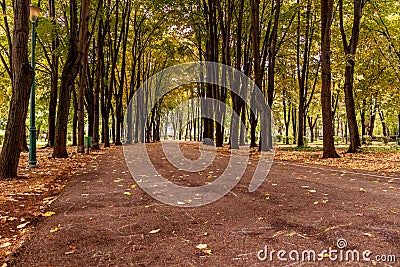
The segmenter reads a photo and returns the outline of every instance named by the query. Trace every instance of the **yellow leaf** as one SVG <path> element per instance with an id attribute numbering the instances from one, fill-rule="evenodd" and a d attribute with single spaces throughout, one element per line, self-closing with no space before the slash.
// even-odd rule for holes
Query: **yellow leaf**
<path id="1" fill-rule="evenodd" d="M 71 250 L 64 253 L 65 255 L 69 255 L 75 253 L 76 249 L 76 247 L 71 245 L 71 246 L 68 247 L 71 249 Z"/>
<path id="2" fill-rule="evenodd" d="M 50 233 L 54 233 L 60 230 L 58 229 L 60 228 L 56 227 L 52 229 L 51 228 Z"/>
<path id="3" fill-rule="evenodd" d="M 130 196 L 132 194 L 129 192 L 124 192 L 124 195 Z"/>
<path id="4" fill-rule="evenodd" d="M 136 185 L 132 185 L 131 188 L 132 189 L 136 189 L 137 186 Z"/>
<path id="5" fill-rule="evenodd" d="M 208 249 L 204 250 L 202 250 L 205 254 L 210 255 L 212 252 L 212 250 Z"/>
<path id="6" fill-rule="evenodd" d="M 390 186 L 389 189 L 395 189 L 395 187 L 394 186 Z"/>
<path id="7" fill-rule="evenodd" d="M 207 249 L 208 245 L 206 244 L 200 244 L 196 246 L 196 248 L 202 250 Z"/>
<path id="8" fill-rule="evenodd" d="M 49 211 L 40 215 L 44 216 L 42 217 L 50 217 L 56 214 L 55 212 Z"/>
<path id="9" fill-rule="evenodd" d="M 155 234 L 160 232 L 162 230 L 160 229 L 155 229 L 157 230 L 153 230 L 148 233 L 150 234 Z"/>
<path id="10" fill-rule="evenodd" d="M 375 238 L 373 237 L 375 236 L 369 233 L 364 233 L 364 236 L 366 236 L 371 239 Z"/>
<path id="11" fill-rule="evenodd" d="M 362 193 L 366 193 L 366 190 L 364 188 L 360 188 L 359 192 L 360 191 Z"/>
<path id="12" fill-rule="evenodd" d="M 319 201 L 315 201 L 314 204 L 314 205 L 318 205 L 319 203 Z"/>
<path id="13" fill-rule="evenodd" d="M 267 193 L 265 194 L 266 200 L 270 200 L 271 195 L 269 194 L 271 193 Z"/>

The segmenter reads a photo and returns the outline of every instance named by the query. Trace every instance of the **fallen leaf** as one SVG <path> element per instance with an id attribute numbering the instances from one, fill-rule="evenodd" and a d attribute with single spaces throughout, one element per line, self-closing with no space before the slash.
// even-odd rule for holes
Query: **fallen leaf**
<path id="1" fill-rule="evenodd" d="M 124 192 L 124 195 L 130 196 L 132 194 L 129 192 Z"/>
<path id="2" fill-rule="evenodd" d="M 314 204 L 314 205 L 318 205 L 319 203 L 319 201 L 315 201 Z"/>
<path id="3" fill-rule="evenodd" d="M 0 248 L 4 248 L 8 247 L 12 245 L 12 243 L 8 242 L 2 244 L 1 243 Z"/>
<path id="4" fill-rule="evenodd" d="M 28 221 L 27 223 L 21 224 L 17 226 L 17 229 L 21 229 L 25 227 L 30 223 Z"/>
<path id="5" fill-rule="evenodd" d="M 56 214 L 55 212 L 49 211 L 40 215 L 44 216 L 42 217 L 50 217 Z"/>
<path id="6" fill-rule="evenodd" d="M 75 253 L 75 250 L 71 250 L 73 251 L 69 251 L 64 253 L 65 255 L 69 255 Z"/>
<path id="7" fill-rule="evenodd" d="M 360 188 L 359 192 L 360 191 L 362 193 L 366 193 L 366 190 L 364 188 Z"/>
<path id="8" fill-rule="evenodd" d="M 148 233 L 150 234 L 155 234 L 160 232 L 162 230 L 160 229 L 155 229 L 157 230 L 153 230 Z"/>
<path id="9" fill-rule="evenodd" d="M 212 250 L 208 249 L 206 249 L 201 251 L 204 251 L 202 252 L 208 255 L 210 255 L 212 252 Z"/>
<path id="10" fill-rule="evenodd" d="M 373 237 L 375 236 L 369 233 L 364 233 L 364 236 L 366 236 L 371 239 L 375 238 Z"/>
<path id="11" fill-rule="evenodd" d="M 208 245 L 206 244 L 200 244 L 196 246 L 196 248 L 202 250 L 207 249 Z"/>
<path id="12" fill-rule="evenodd" d="M 136 185 L 132 185 L 131 188 L 132 189 L 136 189 L 138 187 Z"/>
<path id="13" fill-rule="evenodd" d="M 60 230 L 58 227 L 56 227 L 52 229 L 51 228 L 50 233 L 54 233 Z"/>
<path id="14" fill-rule="evenodd" d="M 266 200 L 270 200 L 271 195 L 269 194 L 271 193 L 266 193 L 265 196 Z"/>

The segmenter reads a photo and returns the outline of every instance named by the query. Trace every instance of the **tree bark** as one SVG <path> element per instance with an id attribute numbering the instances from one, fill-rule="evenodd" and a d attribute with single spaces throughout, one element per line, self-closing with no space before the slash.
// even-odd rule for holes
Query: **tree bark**
<path id="1" fill-rule="evenodd" d="M 321 58 L 322 80 L 321 99 L 323 123 L 323 158 L 338 158 L 339 156 L 335 150 L 332 106 L 331 99 L 331 79 L 332 81 L 331 72 L 331 30 L 333 11 L 333 0 L 321 0 Z"/>
<path id="2" fill-rule="evenodd" d="M 78 99 L 77 95 L 76 90 L 74 87 L 72 90 L 73 114 L 72 123 L 72 136 L 71 138 L 72 142 L 71 146 L 74 147 L 75 147 L 78 145 L 78 141 L 77 137 L 78 133 L 77 134 L 78 128 Z"/>
<path id="3" fill-rule="evenodd" d="M 57 117 L 55 142 L 53 156 L 53 157 L 60 158 L 68 158 L 67 145 L 68 121 L 71 96 L 71 92 L 75 82 L 83 56 L 82 52 L 85 44 L 88 37 L 87 32 L 88 22 L 88 16 L 85 15 L 89 8 L 90 0 L 82 0 L 81 17 L 81 21 L 78 36 L 78 6 L 76 0 L 70 0 L 70 26 L 69 49 L 67 59 L 62 74 L 59 99 L 64 100 L 59 102 Z"/>
<path id="4" fill-rule="evenodd" d="M 13 0 L 14 18 L 14 30 L 12 44 L 12 89 L 13 91 L 10 106 L 6 131 L 0 158 L 0 179 L 17 177 L 17 173 L 21 150 L 22 139 L 26 137 L 23 135 L 25 126 L 29 102 L 29 96 L 34 75 L 34 72 L 28 61 L 29 16 L 29 0 Z"/>
<path id="5" fill-rule="evenodd" d="M 240 78 L 237 74 L 234 78 L 233 90 L 231 94 L 234 115 L 233 115 L 231 119 L 230 140 L 230 149 L 239 149 L 239 130 L 240 122 L 241 102 L 244 100 L 240 97 L 241 95 Z M 243 18 L 244 0 L 240 0 L 238 17 L 237 22 L 236 48 L 236 61 L 235 66 L 236 70 L 241 71 L 242 55 L 243 55 L 242 50 L 242 46 Z"/>
<path id="6" fill-rule="evenodd" d="M 105 37 L 103 26 L 104 26 L 103 19 L 100 17 L 99 24 L 96 53 L 97 61 L 97 65 L 95 73 L 95 78 L 94 95 L 93 102 L 94 108 L 93 106 L 94 111 L 93 134 L 93 145 L 92 149 L 100 150 L 100 104 L 100 92 L 103 86 L 104 68 L 104 51 L 103 53 Z"/>
<path id="7" fill-rule="evenodd" d="M 343 14 L 343 0 L 339 0 L 340 29 L 342 37 L 343 44 L 346 55 L 345 82 L 344 89 L 345 93 L 346 111 L 347 115 L 350 138 L 350 146 L 347 153 L 353 153 L 358 152 L 361 148 L 361 142 L 357 122 L 357 118 L 355 110 L 354 95 L 354 82 L 355 60 L 356 53 L 359 39 L 362 14 L 362 11 L 365 4 L 363 0 L 354 0 L 354 14 L 352 32 L 350 42 L 348 42 L 344 27 Z"/>

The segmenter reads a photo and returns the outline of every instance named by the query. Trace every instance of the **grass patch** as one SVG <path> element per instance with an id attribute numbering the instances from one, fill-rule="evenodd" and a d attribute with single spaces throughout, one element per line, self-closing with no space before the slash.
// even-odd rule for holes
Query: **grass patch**
<path id="1" fill-rule="evenodd" d="M 400 147 L 392 146 L 366 146 L 368 147 L 363 147 L 362 150 L 364 152 L 370 152 L 387 153 L 395 153 L 400 151 Z"/>
<path id="2" fill-rule="evenodd" d="M 279 150 L 284 151 L 297 151 L 312 152 L 316 152 L 323 151 L 323 148 L 318 146 L 300 147 L 294 146 L 290 146 L 292 147 L 280 147 Z"/>

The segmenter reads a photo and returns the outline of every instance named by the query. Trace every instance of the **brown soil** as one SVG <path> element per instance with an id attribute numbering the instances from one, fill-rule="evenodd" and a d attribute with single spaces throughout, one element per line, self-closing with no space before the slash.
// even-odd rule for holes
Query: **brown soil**
<path id="1" fill-rule="evenodd" d="M 288 161 L 275 161 L 267 180 L 255 193 L 249 193 L 247 188 L 256 166 L 257 154 L 253 154 L 245 176 L 233 191 L 215 203 L 197 208 L 172 207 L 156 201 L 143 192 L 135 183 L 127 169 L 121 149 L 111 149 L 99 156 L 73 176 L 60 197 L 47 209 L 49 217 L 42 216 L 35 220 L 26 219 L 35 229 L 20 249 L 8 257 L 6 266 L 306 266 L 397 266 L 400 259 L 400 178 L 398 173 L 372 172 Z M 347 239 L 348 245 L 344 250 L 372 251 L 371 260 L 378 255 L 397 255 L 397 263 L 331 261 L 325 258 L 323 262 L 291 261 L 279 262 L 275 251 L 273 261 L 259 261 L 256 254 L 267 246 L 270 251 L 315 250 L 319 255 L 323 250 L 336 249 L 338 239 Z M 214 163 L 206 171 L 189 176 L 166 162 L 160 144 L 150 144 L 148 150 L 158 171 L 177 184 L 197 186 L 207 183 L 225 169 L 229 158 L 226 148 L 220 150 Z M 197 145 L 190 142 L 182 147 L 187 155 L 195 153 Z M 7 226 L 15 229 L 20 223 Z M 35 203 L 33 197 L 26 203 Z"/>

